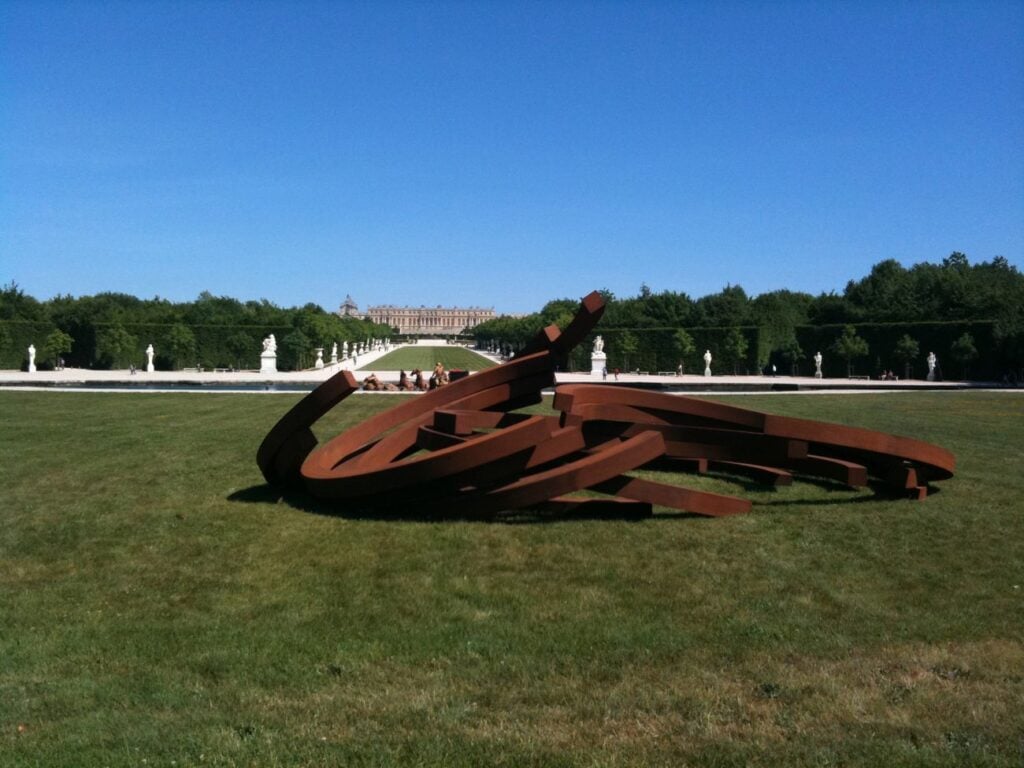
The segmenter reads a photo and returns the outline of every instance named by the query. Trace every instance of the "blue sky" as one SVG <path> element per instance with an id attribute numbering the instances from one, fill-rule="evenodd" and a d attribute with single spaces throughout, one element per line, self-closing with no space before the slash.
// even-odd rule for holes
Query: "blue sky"
<path id="1" fill-rule="evenodd" d="M 335 308 L 347 292 L 360 304 L 477 304 L 511 312 L 533 311 L 548 299 L 603 289 L 634 296 L 641 285 L 700 296 L 737 282 L 753 294 L 781 288 L 818 292 L 839 289 L 879 260 L 936 261 L 958 249 L 977 262 L 1001 254 L 1020 268 L 1024 251 L 1024 2 L 360 2 L 60 2 L 8 0 L 0 4 L 0 278 L 38 297 L 113 291 L 186 300 L 202 292 Z"/>

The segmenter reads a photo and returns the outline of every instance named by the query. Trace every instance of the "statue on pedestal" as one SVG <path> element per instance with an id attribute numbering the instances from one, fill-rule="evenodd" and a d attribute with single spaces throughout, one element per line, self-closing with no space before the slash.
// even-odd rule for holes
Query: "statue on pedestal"
<path id="1" fill-rule="evenodd" d="M 591 375 L 600 375 L 605 376 L 607 368 L 607 356 L 604 352 L 604 342 L 602 336 L 598 335 L 594 340 L 591 358 Z"/>
<path id="2" fill-rule="evenodd" d="M 338 363 L 338 345 L 335 341 L 332 346 L 330 363 L 333 365 Z"/>
<path id="3" fill-rule="evenodd" d="M 712 357 L 710 350 L 706 350 L 706 351 L 703 357 L 705 364 L 704 376 L 709 377 L 712 375 L 710 365 L 711 367 Z"/>
<path id="4" fill-rule="evenodd" d="M 274 334 L 271 334 L 263 340 L 263 350 L 261 354 L 261 373 L 277 373 L 276 362 L 276 350 L 277 346 Z"/>
<path id="5" fill-rule="evenodd" d="M 30 344 L 27 350 L 28 354 L 28 373 L 36 372 L 35 358 L 36 354 L 36 350 L 33 344 Z"/>
<path id="6" fill-rule="evenodd" d="M 153 345 L 149 343 L 145 351 L 147 358 L 146 372 L 153 372 L 155 371 L 153 360 L 155 352 Z"/>
<path id="7" fill-rule="evenodd" d="M 927 376 L 927 381 L 935 381 L 935 370 L 937 363 L 937 358 L 934 352 L 930 352 L 927 358 L 928 371 Z"/>
<path id="8" fill-rule="evenodd" d="M 822 378 L 822 372 L 821 368 L 823 360 L 822 354 L 818 351 L 815 355 L 813 359 L 815 363 L 816 368 L 815 372 L 814 377 L 820 379 Z"/>
<path id="9" fill-rule="evenodd" d="M 324 368 L 324 363 L 323 356 L 324 348 L 315 348 L 316 356 L 315 366 L 314 364 L 315 369 L 319 370 Z"/>

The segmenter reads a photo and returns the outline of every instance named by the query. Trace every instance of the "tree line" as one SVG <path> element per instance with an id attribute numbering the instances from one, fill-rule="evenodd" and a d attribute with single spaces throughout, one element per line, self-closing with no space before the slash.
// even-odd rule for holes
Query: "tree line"
<path id="1" fill-rule="evenodd" d="M 310 367 L 315 360 L 314 349 L 344 342 L 359 342 L 393 335 L 391 327 L 349 317 L 343 318 L 314 304 L 285 309 L 265 300 L 245 302 L 204 292 L 193 302 L 173 302 L 162 298 L 142 299 L 116 292 L 79 297 L 63 295 L 42 302 L 32 297 L 12 282 L 0 289 L 0 368 L 25 367 L 27 345 L 34 344 L 40 368 L 54 367 L 61 358 L 70 367 L 109 369 L 143 365 L 147 344 L 153 344 L 156 352 L 154 363 L 159 370 L 187 367 L 257 369 L 263 339 L 273 332 L 278 343 L 278 366 L 282 371 Z"/>
<path id="2" fill-rule="evenodd" d="M 774 369 L 781 373 L 811 374 L 814 354 L 820 351 L 825 359 L 825 376 L 841 376 L 862 373 L 874 376 L 888 370 L 899 376 L 923 377 L 929 352 L 936 353 L 947 378 L 1020 379 L 1024 362 L 1024 276 L 1002 256 L 972 265 L 963 253 L 956 252 L 937 263 L 922 262 L 907 268 L 892 258 L 875 264 L 867 276 L 848 282 L 842 293 L 830 292 L 817 295 L 780 289 L 751 297 L 740 285 L 728 285 L 719 292 L 695 299 L 678 291 L 653 292 L 644 284 L 636 296 L 621 299 L 604 290 L 607 308 L 596 332 L 604 336 L 610 366 L 628 370 L 702 371 L 704 350 L 713 352 L 715 372 L 750 373 Z M 550 322 L 564 327 L 578 303 L 573 299 L 550 300 L 539 312 L 522 317 L 501 316 L 474 328 L 478 341 L 514 352 Z M 579 347 L 569 363 L 578 370 L 589 370 L 590 350 Z"/>
<path id="3" fill-rule="evenodd" d="M 814 353 L 824 354 L 826 376 L 844 376 L 854 372 L 876 375 L 888 369 L 901 376 L 923 376 L 928 352 L 935 352 L 947 377 L 1022 378 L 1024 359 L 1024 276 L 1002 256 L 972 265 L 963 253 L 954 253 L 937 263 L 922 262 L 907 268 L 892 259 L 876 263 L 866 277 L 848 282 L 842 293 L 809 294 L 781 289 L 751 297 L 740 285 L 728 285 L 719 292 L 695 299 L 680 291 L 653 292 L 644 284 L 636 296 L 619 298 L 604 290 L 607 308 L 596 333 L 604 334 L 609 366 L 629 370 L 694 372 L 702 369 L 704 349 L 712 351 L 715 372 L 754 373 L 775 367 L 780 373 L 812 374 Z M 114 292 L 81 297 L 59 296 L 42 302 L 28 295 L 13 282 L 0 289 L 0 368 L 24 367 L 30 342 L 38 348 L 37 362 L 44 368 L 63 358 L 69 367 L 120 368 L 142 364 L 146 345 L 155 345 L 157 367 L 257 368 L 262 338 L 273 332 L 278 340 L 278 367 L 287 370 L 311 366 L 314 348 L 395 335 L 394 329 L 365 320 L 340 317 L 314 304 L 285 309 L 265 300 L 245 302 L 204 292 L 192 303 L 140 298 Z M 469 330 L 483 346 L 498 345 L 511 354 L 548 324 L 567 325 L 578 305 L 578 299 L 551 299 L 538 312 L 522 317 L 501 316 Z M 589 370 L 589 344 L 576 349 L 569 363 L 576 370 Z"/>

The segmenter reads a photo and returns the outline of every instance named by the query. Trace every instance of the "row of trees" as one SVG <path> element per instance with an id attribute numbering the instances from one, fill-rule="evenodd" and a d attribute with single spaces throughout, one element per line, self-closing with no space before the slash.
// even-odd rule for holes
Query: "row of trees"
<path id="1" fill-rule="evenodd" d="M 869 346 L 866 340 L 860 337 L 853 325 L 846 325 L 842 333 L 829 348 L 846 362 L 848 376 L 854 373 L 854 360 L 869 356 Z M 922 357 L 921 347 L 918 341 L 907 333 L 896 340 L 890 356 L 899 363 L 899 369 L 885 368 L 898 376 L 901 375 L 905 378 L 912 378 L 912 365 Z M 979 356 L 973 335 L 966 330 L 949 345 L 949 356 L 958 364 L 958 372 L 965 379 L 970 378 L 970 364 Z M 938 375 L 941 376 L 941 367 L 938 367 Z"/>
<path id="2" fill-rule="evenodd" d="M 144 300 L 126 294 L 108 293 L 82 297 L 62 296 L 39 302 L 12 283 L 0 289 L 0 367 L 17 367 L 25 364 L 25 350 L 30 343 L 35 345 L 41 365 L 54 365 L 62 357 L 69 366 L 88 368 L 122 368 L 143 363 L 145 346 L 153 344 L 157 352 L 154 364 L 162 369 L 198 366 L 210 368 L 258 368 L 262 339 L 272 332 L 278 341 L 278 366 L 284 370 L 308 367 L 313 363 L 315 347 L 329 348 L 334 343 L 366 341 L 369 337 L 381 338 L 393 335 L 391 327 L 353 318 L 342 318 L 312 303 L 298 308 L 281 308 L 265 300 L 243 302 L 227 297 L 216 297 L 204 291 L 194 302 L 177 303 L 158 298 Z"/>
<path id="3" fill-rule="evenodd" d="M 843 293 L 811 294 L 782 290 L 749 297 L 741 286 L 729 285 L 719 292 L 696 299 L 677 291 L 652 292 L 645 284 L 637 296 L 621 299 L 605 291 L 607 308 L 598 330 L 608 341 L 609 364 L 623 369 L 666 370 L 702 368 L 703 351 L 710 348 L 719 371 L 752 372 L 776 366 L 781 372 L 813 372 L 813 355 L 820 350 L 826 358 L 826 375 L 847 375 L 853 366 L 873 374 L 889 368 L 899 375 L 924 372 L 924 358 L 933 350 L 942 361 L 956 361 L 956 376 L 970 365 L 972 374 L 986 378 L 1019 377 L 1024 359 L 1024 276 L 1003 257 L 972 265 L 963 253 L 955 253 L 938 263 L 920 263 L 907 269 L 894 260 L 878 262 L 866 277 L 848 283 Z M 516 350 L 540 329 L 551 322 L 563 326 L 577 306 L 576 300 L 560 299 L 548 302 L 539 312 L 523 317 L 499 317 L 473 329 L 479 341 Z M 578 348 L 570 364 L 579 369 L 589 368 L 589 350 Z"/>
<path id="4" fill-rule="evenodd" d="M 923 372 L 923 359 L 931 350 L 984 378 L 1020 377 L 1024 356 L 1024 276 L 1002 257 L 972 265 L 962 253 L 955 253 L 938 263 L 924 263 L 905 268 L 893 259 L 879 262 L 864 279 L 849 282 L 842 293 L 810 294 L 781 290 L 750 297 L 740 286 L 729 285 L 718 293 L 694 299 L 679 291 L 653 292 L 644 284 L 636 297 L 619 299 L 605 291 L 607 308 L 598 330 L 608 341 L 609 365 L 627 370 L 698 370 L 704 349 L 712 350 L 716 369 L 744 373 L 776 366 L 780 371 L 811 373 L 815 351 L 826 355 L 826 375 L 847 375 L 854 365 L 873 373 L 888 369 L 904 373 Z M 244 302 L 203 292 L 195 301 L 182 303 L 110 293 L 84 297 L 60 296 L 41 303 L 12 284 L 0 289 L 0 368 L 24 365 L 27 344 L 35 343 L 44 364 L 62 358 L 71 366 L 108 368 L 142 364 L 145 345 L 154 344 L 158 368 L 190 366 L 256 368 L 262 339 L 271 332 L 277 336 L 281 369 L 309 367 L 314 347 L 395 335 L 392 328 L 367 321 L 340 317 L 313 304 L 298 308 L 281 308 L 265 300 Z M 500 316 L 472 330 L 481 345 L 497 343 L 510 352 L 519 349 L 547 324 L 567 325 L 578 305 L 575 298 L 549 301 L 539 312 L 523 317 Z M 569 364 L 578 369 L 589 369 L 589 347 L 577 348 Z"/>

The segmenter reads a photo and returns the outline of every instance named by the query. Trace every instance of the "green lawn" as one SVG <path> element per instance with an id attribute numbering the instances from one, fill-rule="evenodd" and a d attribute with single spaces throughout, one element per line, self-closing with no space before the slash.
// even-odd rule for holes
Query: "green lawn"
<path id="1" fill-rule="evenodd" d="M 433 369 L 437 362 L 441 362 L 447 370 L 456 369 L 477 371 L 492 367 L 495 363 L 479 354 L 458 346 L 411 346 L 395 350 L 358 370 L 391 371 L 410 370 L 418 368 L 428 375 Z"/>
<path id="2" fill-rule="evenodd" d="M 320 514 L 267 493 L 253 459 L 264 431 L 297 399 L 290 395 L 0 393 L 0 766 L 415 765 L 1020 766 L 1024 744 L 1024 395 L 956 393 L 743 397 L 728 402 L 900 432 L 938 442 L 958 454 L 958 475 L 922 504 L 804 483 L 772 491 L 735 485 L 722 478 L 683 478 L 694 486 L 739 492 L 756 500 L 753 514 L 718 521 L 663 515 L 642 522 L 598 521 L 529 523 L 395 522 Z M 397 401 L 393 397 L 350 397 L 317 431 L 322 437 Z"/>

